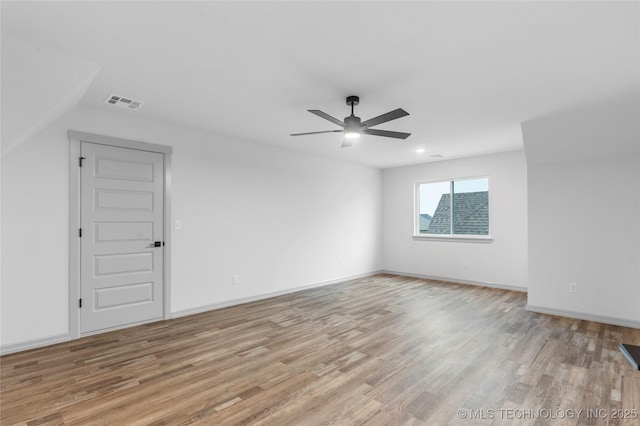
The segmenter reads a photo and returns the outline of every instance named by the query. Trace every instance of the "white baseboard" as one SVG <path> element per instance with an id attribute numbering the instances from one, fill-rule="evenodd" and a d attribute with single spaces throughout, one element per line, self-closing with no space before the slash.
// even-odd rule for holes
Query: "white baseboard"
<path id="1" fill-rule="evenodd" d="M 216 303 L 178 311 L 172 313 L 170 318 L 177 318 L 200 313 L 223 308 L 266 299 L 276 297 L 282 295 L 294 293 L 310 289 L 329 285 L 366 277 L 375 275 L 380 273 L 384 273 L 384 271 L 375 271 L 372 272 L 345 277 L 335 279 L 291 288 L 283 290 L 252 296 L 224 301 Z"/>
<path id="2" fill-rule="evenodd" d="M 0 346 L 0 355 L 4 355 L 8 354 L 27 350 L 55 344 L 65 342 L 71 340 L 71 333 L 65 333 L 63 334 L 55 335 L 42 338 L 25 341 L 11 344 L 8 344 Z"/>
<path id="3" fill-rule="evenodd" d="M 592 321 L 607 324 L 640 329 L 640 321 L 592 314 L 566 310 L 560 309 L 550 308 L 527 304 L 526 309 L 527 311 L 570 318 L 574 319 Z"/>
<path id="4" fill-rule="evenodd" d="M 507 285 L 490 282 L 469 280 L 465 280 L 454 278 L 443 277 L 403 272 L 387 270 L 383 270 L 382 273 L 386 273 L 396 275 L 440 281 L 486 287 L 527 293 L 529 291 L 526 287 Z"/>

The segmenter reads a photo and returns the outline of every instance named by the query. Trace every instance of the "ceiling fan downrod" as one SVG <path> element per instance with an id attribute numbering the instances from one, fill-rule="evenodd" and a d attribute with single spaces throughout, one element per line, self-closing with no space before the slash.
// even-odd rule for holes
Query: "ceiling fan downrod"
<path id="1" fill-rule="evenodd" d="M 359 97 L 354 95 L 350 96 L 349 95 L 346 99 L 346 103 L 351 106 L 351 116 L 354 116 L 354 106 L 359 104 Z"/>

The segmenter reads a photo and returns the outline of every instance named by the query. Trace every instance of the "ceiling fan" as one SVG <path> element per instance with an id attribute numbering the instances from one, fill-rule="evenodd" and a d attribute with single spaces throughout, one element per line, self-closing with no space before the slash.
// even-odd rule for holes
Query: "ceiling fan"
<path id="1" fill-rule="evenodd" d="M 344 118 L 344 122 L 337 119 L 319 110 L 307 110 L 316 115 L 342 127 L 344 130 L 333 130 L 291 134 L 291 136 L 295 136 L 328 133 L 335 133 L 344 132 L 344 139 L 342 144 L 342 148 L 352 146 L 353 141 L 358 138 L 363 134 L 395 138 L 400 139 L 405 139 L 412 134 L 408 133 L 374 129 L 371 129 L 371 127 L 393 120 L 409 115 L 410 114 L 400 108 L 362 122 L 360 117 L 354 116 L 354 106 L 359 104 L 359 96 L 347 96 L 346 103 L 351 106 L 351 115 Z"/>

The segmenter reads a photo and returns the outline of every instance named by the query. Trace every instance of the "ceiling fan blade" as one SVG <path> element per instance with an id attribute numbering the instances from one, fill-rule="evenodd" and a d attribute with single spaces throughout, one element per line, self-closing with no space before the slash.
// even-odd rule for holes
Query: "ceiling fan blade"
<path id="1" fill-rule="evenodd" d="M 302 133 L 290 134 L 290 136 L 310 135 L 313 134 L 332 133 L 339 133 L 344 132 L 341 130 L 333 130 L 329 131 L 324 131 L 310 132 Z"/>
<path id="2" fill-rule="evenodd" d="M 360 124 L 368 127 L 372 127 L 382 123 L 397 119 L 406 116 L 410 114 L 400 108 L 395 110 L 381 115 L 365 121 Z"/>
<path id="3" fill-rule="evenodd" d="M 342 143 L 341 148 L 345 148 L 350 147 L 354 144 L 353 143 L 351 140 L 345 139 L 344 139 Z"/>
<path id="4" fill-rule="evenodd" d="M 372 129 L 365 129 L 362 133 L 367 134 L 378 136 L 388 137 L 400 139 L 405 139 L 412 134 L 408 133 L 407 133 L 391 131 Z"/>
<path id="5" fill-rule="evenodd" d="M 344 128 L 345 124 L 345 123 L 323 112 L 319 110 L 308 110 L 309 112 L 334 123 Z"/>

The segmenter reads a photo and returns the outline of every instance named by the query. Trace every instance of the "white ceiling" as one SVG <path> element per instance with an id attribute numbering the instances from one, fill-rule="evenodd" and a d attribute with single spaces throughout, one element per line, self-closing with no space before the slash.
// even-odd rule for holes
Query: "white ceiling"
<path id="1" fill-rule="evenodd" d="M 178 2 L 2 2 L 2 33 L 103 65 L 82 101 L 85 105 L 151 119 L 160 120 L 382 168 L 431 161 L 430 155 L 439 154 L 445 159 L 522 149 L 520 122 L 583 105 L 613 100 L 640 92 L 640 2 Z M 401 107 L 412 115 L 375 128 L 413 133 L 406 141 L 364 135 L 354 147 L 340 150 L 341 134 L 289 137 L 290 133 L 337 129 L 333 124 L 305 111 L 316 108 L 341 119 L 349 114 L 344 98 L 355 93 L 362 99 L 355 113 L 364 120 Z M 109 93 L 144 101 L 144 106 L 136 111 L 122 110 L 102 103 Z M 424 154 L 414 152 L 419 147 L 427 148 Z"/>

